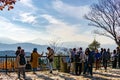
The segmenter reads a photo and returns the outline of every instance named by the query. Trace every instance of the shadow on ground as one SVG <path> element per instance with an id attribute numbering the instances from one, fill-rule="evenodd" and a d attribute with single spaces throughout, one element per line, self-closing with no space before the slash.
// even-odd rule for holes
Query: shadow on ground
<path id="1" fill-rule="evenodd" d="M 36 80 L 34 79 L 40 80 L 38 79 L 47 80 L 109 80 L 113 78 L 115 78 L 112 80 L 120 80 L 120 70 L 118 69 L 114 69 L 112 70 L 112 69 L 107 72 L 102 71 L 104 70 L 100 71 L 94 71 L 93 73 L 93 77 L 86 75 L 82 75 L 78 76 L 67 73 L 55 71 L 53 71 L 53 74 L 50 74 L 50 73 L 46 71 L 41 71 L 35 73 L 37 74 L 32 74 L 32 72 L 26 72 L 27 78 L 27 80 L 34 80 L 32 79 Z M 6 77 L 5 79 L 6 80 L 6 79 L 9 80 L 15 80 L 16 77 L 17 79 L 17 73 L 15 73 L 11 72 L 13 73 L 9 73 L 6 75 L 5 73 L 1 73 L 0 76 L 1 76 L 0 80 L 5 80 L 4 79 L 2 79 L 3 78 Z"/>
<path id="2" fill-rule="evenodd" d="M 59 75 L 59 77 L 63 78 L 65 80 L 76 80 L 76 79 L 64 76 L 65 75 Z"/>
<path id="3" fill-rule="evenodd" d="M 43 75 L 39 74 L 36 74 L 37 77 L 41 79 L 48 80 L 55 80 L 53 79 L 48 76 L 46 76 L 42 74 Z"/>
<path id="4" fill-rule="evenodd" d="M 94 73 L 100 75 L 107 77 L 112 77 L 120 79 L 120 74 L 118 75 L 109 74 L 101 73 Z M 115 73 L 115 72 L 114 71 L 114 73 Z"/>
<path id="5" fill-rule="evenodd" d="M 93 77 L 89 76 L 84 76 L 84 78 L 88 78 L 86 79 L 90 80 L 88 79 L 93 80 L 109 80 L 109 79 L 96 76 Z"/>

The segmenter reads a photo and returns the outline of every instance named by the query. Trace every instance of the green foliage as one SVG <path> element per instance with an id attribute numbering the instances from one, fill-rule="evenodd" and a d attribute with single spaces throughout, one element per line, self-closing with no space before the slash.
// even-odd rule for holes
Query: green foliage
<path id="1" fill-rule="evenodd" d="M 98 42 L 94 39 L 94 41 L 90 44 L 87 46 L 92 50 L 97 50 L 95 49 L 100 48 L 100 43 Z"/>
<path id="2" fill-rule="evenodd" d="M 62 64 L 61 63 L 62 58 L 64 58 L 61 56 L 67 56 L 62 53 L 57 55 L 54 57 L 54 65 L 53 63 L 54 68 L 59 70 L 60 69 Z"/>
<path id="3" fill-rule="evenodd" d="M 56 56 L 58 57 L 54 57 L 54 66 L 53 64 L 54 68 L 59 69 L 60 67 L 60 56 Z"/>

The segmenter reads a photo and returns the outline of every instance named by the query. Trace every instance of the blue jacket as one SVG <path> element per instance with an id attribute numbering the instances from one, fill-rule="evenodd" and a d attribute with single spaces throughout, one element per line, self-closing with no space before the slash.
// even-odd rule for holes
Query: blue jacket
<path id="1" fill-rule="evenodd" d="M 96 61 L 97 60 L 101 58 L 101 54 L 100 53 L 96 53 L 95 56 Z"/>
<path id="2" fill-rule="evenodd" d="M 92 52 L 90 52 L 88 56 L 88 64 L 90 64 L 94 63 L 94 56 Z"/>

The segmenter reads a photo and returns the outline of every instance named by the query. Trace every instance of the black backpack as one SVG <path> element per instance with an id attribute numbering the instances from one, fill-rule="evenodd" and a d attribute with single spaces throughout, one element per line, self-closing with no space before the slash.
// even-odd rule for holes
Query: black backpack
<path id="1" fill-rule="evenodd" d="M 75 62 L 80 62 L 82 60 L 79 58 L 82 52 L 77 52 L 77 54 L 75 54 Z"/>
<path id="2" fill-rule="evenodd" d="M 25 65 L 26 63 L 25 57 L 24 54 L 20 54 L 19 57 L 20 55 L 20 59 L 19 64 L 21 65 Z"/>

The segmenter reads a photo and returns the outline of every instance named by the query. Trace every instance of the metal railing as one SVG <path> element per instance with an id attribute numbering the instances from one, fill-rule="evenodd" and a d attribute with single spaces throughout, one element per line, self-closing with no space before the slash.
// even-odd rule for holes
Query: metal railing
<path id="1" fill-rule="evenodd" d="M 0 56 L 0 72 L 6 72 L 7 75 L 7 72 L 15 71 L 17 67 L 16 64 L 16 57 L 14 56 L 10 56 L 4 55 L 6 56 Z M 48 61 L 46 56 L 43 56 L 39 58 L 39 64 L 38 68 L 40 68 L 42 70 L 46 68 L 47 70 L 48 66 Z M 53 65 L 53 69 L 61 70 L 60 69 L 60 60 L 65 57 L 69 57 L 67 56 L 55 56 L 54 59 Z M 30 61 L 30 56 L 26 56 L 26 60 L 29 61 Z"/>
<path id="2" fill-rule="evenodd" d="M 7 72 L 16 71 L 16 67 L 17 69 L 16 64 L 16 57 L 14 56 L 10 56 L 4 55 L 6 56 L 0 56 L 0 72 L 4 71 L 4 73 L 5 71 L 7 75 Z M 67 57 L 70 57 L 68 56 L 55 56 L 54 59 L 53 65 L 53 69 L 55 69 L 60 70 L 61 66 L 61 62 L 65 62 L 66 61 L 67 63 Z M 43 56 L 39 58 L 39 64 L 38 69 L 39 67 L 41 71 L 42 70 L 48 69 L 48 61 L 46 56 Z M 26 56 L 26 60 L 29 61 L 30 61 L 30 56 Z M 110 61 L 108 66 L 111 67 L 111 63 L 112 64 Z M 101 64 L 102 66 L 102 61 Z"/>

